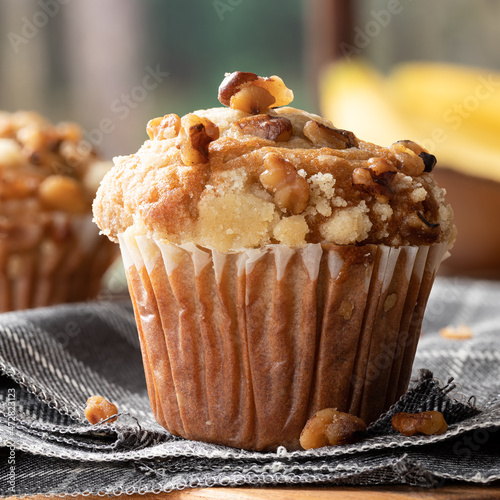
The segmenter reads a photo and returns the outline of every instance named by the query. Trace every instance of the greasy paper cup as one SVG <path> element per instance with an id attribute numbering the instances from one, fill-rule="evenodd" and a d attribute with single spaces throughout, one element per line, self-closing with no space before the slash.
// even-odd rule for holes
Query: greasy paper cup
<path id="1" fill-rule="evenodd" d="M 36 223 L 31 224 L 21 223 L 14 228 L 8 229 L 5 237 L 0 239 L 0 312 L 16 310 L 68 302 L 82 301 L 94 297 L 98 293 L 102 276 L 116 255 L 113 243 L 103 236 L 99 235 L 90 215 L 69 218 L 62 213 L 60 217 L 52 216 L 44 224 Z"/>
<path id="2" fill-rule="evenodd" d="M 279 245 L 226 254 L 189 245 L 180 246 L 123 232 L 119 239 L 139 332 L 151 407 L 158 422 L 173 434 L 190 439 L 255 450 L 275 450 L 279 445 L 298 450 L 300 434 L 306 422 L 316 411 L 330 407 L 356 415 L 370 423 L 394 403 L 407 387 L 426 303 L 436 272 L 449 244 L 391 247 L 381 245 L 345 246 L 310 244 L 295 248 Z"/>

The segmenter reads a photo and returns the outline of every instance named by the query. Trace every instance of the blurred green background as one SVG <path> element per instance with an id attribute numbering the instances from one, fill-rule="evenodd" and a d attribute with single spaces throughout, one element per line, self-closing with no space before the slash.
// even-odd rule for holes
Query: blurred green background
<path id="1" fill-rule="evenodd" d="M 237 70 L 252 71 L 264 76 L 278 74 L 295 93 L 294 106 L 318 112 L 317 87 L 321 66 L 336 56 L 342 56 L 337 43 L 348 32 L 364 31 L 377 14 L 397 4 L 397 13 L 385 24 L 382 18 L 380 29 L 359 47 L 360 54 L 384 71 L 399 61 L 411 59 L 442 60 L 500 68 L 499 36 L 500 2 L 496 0 L 400 0 L 35 0 L 0 0 L 0 109 L 11 111 L 18 109 L 34 109 L 54 120 L 73 120 L 82 124 L 90 139 L 105 156 L 132 153 L 145 139 L 145 124 L 149 118 L 172 112 L 181 115 L 196 109 L 217 106 L 217 88 L 225 72 Z M 153 82 L 147 75 L 156 70 L 162 74 Z"/>
<path id="2" fill-rule="evenodd" d="M 238 70 L 252 71 L 265 76 L 279 74 L 296 93 L 295 105 L 310 108 L 312 103 L 305 86 L 303 2 L 299 0 L 218 0 L 214 1 L 192 0 L 3 0 L 0 4 L 0 55 L 1 61 L 0 108 L 5 110 L 34 109 L 54 120 L 72 120 L 81 123 L 87 131 L 89 139 L 107 156 L 133 153 L 146 138 L 145 126 L 149 118 L 173 112 L 181 115 L 196 109 L 218 106 L 217 89 L 226 72 Z M 101 141 L 97 129 L 105 133 Z M 107 126 L 100 127 L 102 119 Z"/>

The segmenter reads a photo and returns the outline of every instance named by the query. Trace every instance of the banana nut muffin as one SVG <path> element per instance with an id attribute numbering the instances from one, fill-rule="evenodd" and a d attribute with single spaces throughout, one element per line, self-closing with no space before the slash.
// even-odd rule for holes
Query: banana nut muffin
<path id="1" fill-rule="evenodd" d="M 109 166 L 109 162 L 101 162 L 83 140 L 81 128 L 72 123 L 51 124 L 37 113 L 21 111 L 13 113 L 0 112 L 0 310 L 20 309 L 63 302 L 87 299 L 97 293 L 100 279 L 115 253 L 105 238 L 100 237 L 91 223 L 91 203 L 100 180 Z"/>
<path id="2" fill-rule="evenodd" d="M 157 421 L 175 435 L 248 449 L 271 450 L 281 446 L 297 450 L 302 427 L 317 410 L 334 407 L 371 422 L 396 401 L 407 387 L 426 303 L 438 266 L 455 237 L 452 210 L 432 176 L 436 158 L 408 139 L 384 148 L 367 143 L 316 115 L 287 106 L 294 96 L 279 77 L 262 78 L 252 73 L 238 72 L 227 75 L 219 89 L 219 100 L 227 107 L 196 111 L 180 118 L 175 113 L 151 120 L 147 127 L 149 138 L 136 154 L 116 158 L 114 168 L 104 177 L 93 205 L 95 219 L 104 234 L 120 244 L 139 332 L 151 405 Z"/>

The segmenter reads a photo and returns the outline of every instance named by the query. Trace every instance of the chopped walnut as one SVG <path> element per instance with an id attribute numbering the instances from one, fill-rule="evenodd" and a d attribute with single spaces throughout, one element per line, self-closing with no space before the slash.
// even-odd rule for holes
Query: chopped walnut
<path id="1" fill-rule="evenodd" d="M 352 132 L 346 131 L 341 129 L 331 128 L 314 120 L 309 120 L 304 126 L 303 131 L 304 135 L 316 146 L 323 147 L 328 147 L 334 149 L 344 149 L 358 146 L 358 140 Z"/>
<path id="2" fill-rule="evenodd" d="M 419 176 L 424 172 L 425 168 L 424 160 L 411 148 L 418 148 L 417 150 L 421 149 L 421 147 L 410 141 L 400 141 L 391 145 L 389 149 L 394 155 L 397 161 L 397 166 L 400 171 L 409 176 Z"/>
<path id="3" fill-rule="evenodd" d="M 150 139 L 159 140 L 171 139 L 177 137 L 181 126 L 181 121 L 178 115 L 174 114 L 169 114 L 162 117 L 154 118 L 147 123 L 147 133 Z"/>
<path id="4" fill-rule="evenodd" d="M 275 103 L 275 99 L 266 89 L 256 86 L 244 87 L 231 98 L 231 108 L 243 111 L 252 114 L 258 114 L 264 111 Z"/>
<path id="5" fill-rule="evenodd" d="M 415 142 L 410 140 L 400 140 L 395 143 L 396 144 L 401 145 L 408 149 L 412 151 L 417 155 L 420 155 L 421 153 L 426 151 L 422 146 Z"/>
<path id="6" fill-rule="evenodd" d="M 424 172 L 431 172 L 434 168 L 437 163 L 437 160 L 435 156 L 424 151 L 419 154 L 419 157 L 423 159 L 424 165 Z"/>
<path id="7" fill-rule="evenodd" d="M 44 147 L 46 140 L 44 136 L 43 129 L 33 124 L 29 124 L 24 127 L 18 130 L 16 136 L 17 140 L 23 145 L 26 150 L 32 152 L 42 150 Z"/>
<path id="8" fill-rule="evenodd" d="M 462 324 L 457 327 L 454 327 L 450 325 L 446 327 L 439 330 L 440 335 L 445 338 L 459 340 L 465 340 L 473 338 L 473 332 L 466 324 Z"/>
<path id="9" fill-rule="evenodd" d="M 374 179 L 378 179 L 382 178 L 390 172 L 396 173 L 398 172 L 397 168 L 393 164 L 393 163 L 388 160 L 384 158 L 378 157 L 372 157 L 367 162 L 369 166 L 370 173 Z"/>
<path id="10" fill-rule="evenodd" d="M 29 197 L 36 193 L 40 182 L 39 176 L 26 174 L 22 176 L 13 176 L 11 179 L 6 176 L 0 180 L 0 200 L 21 199 Z"/>
<path id="11" fill-rule="evenodd" d="M 401 140 L 396 143 L 410 150 L 421 158 L 424 164 L 424 172 L 431 172 L 434 168 L 437 162 L 437 160 L 435 156 L 427 152 L 423 147 L 416 143 L 412 141 L 408 140 Z"/>
<path id="12" fill-rule="evenodd" d="M 294 166 L 289 162 L 275 154 L 269 154 L 264 161 L 264 166 L 266 169 L 260 176 L 260 180 L 265 189 L 273 193 L 275 203 L 280 207 L 287 210 L 295 215 L 302 213 L 306 209 L 309 198 L 309 184 L 304 178 L 300 176 Z"/>
<path id="13" fill-rule="evenodd" d="M 15 168 L 20 164 L 24 163 L 24 157 L 21 145 L 16 141 L 12 139 L 6 138 L 0 138 L 0 171 L 11 168 Z"/>
<path id="14" fill-rule="evenodd" d="M 353 170 L 352 175 L 352 181 L 353 185 L 361 186 L 364 190 L 370 192 L 375 189 L 374 182 L 369 169 L 364 167 L 360 167 Z"/>
<path id="15" fill-rule="evenodd" d="M 275 75 L 267 78 L 259 77 L 252 85 L 261 87 L 265 89 L 272 95 L 275 100 L 274 107 L 286 106 L 292 102 L 294 97 L 293 92 L 289 89 L 286 86 L 281 78 Z"/>
<path id="16" fill-rule="evenodd" d="M 38 191 L 38 196 L 43 205 L 52 210 L 58 210 L 73 214 L 85 213 L 88 209 L 88 204 L 82 186 L 74 179 L 66 176 L 58 175 L 53 175 L 46 178 L 40 183 Z"/>
<path id="17" fill-rule="evenodd" d="M 333 408 L 329 408 L 318 411 L 307 422 L 300 436 L 300 444 L 305 450 L 323 447 L 348 444 L 354 442 L 360 438 L 362 433 L 366 431 L 366 425 L 363 420 L 353 415 L 346 413 L 340 412 Z"/>
<path id="18" fill-rule="evenodd" d="M 208 163 L 209 159 L 208 150 L 209 143 L 219 138 L 219 129 L 214 123 L 207 119 L 198 116 L 194 114 L 186 114 L 182 120 L 182 126 L 179 132 L 177 146 L 181 151 L 181 158 L 184 165 L 189 166 L 200 164 Z"/>
<path id="19" fill-rule="evenodd" d="M 237 71 L 235 72 L 226 74 L 225 77 L 219 87 L 218 94 L 218 99 L 223 105 L 230 106 L 230 101 L 232 97 L 242 86 L 258 79 L 258 75 L 254 73 L 248 72 Z"/>
<path id="20" fill-rule="evenodd" d="M 118 414 L 118 410 L 116 405 L 108 401 L 104 397 L 99 395 L 91 396 L 87 401 L 85 411 L 85 416 L 91 424 L 96 424 L 113 416 Z M 109 422 L 113 422 L 117 419 L 115 418 L 109 420 Z"/>
<path id="21" fill-rule="evenodd" d="M 251 135 L 274 141 L 283 142 L 289 140 L 292 134 L 293 129 L 291 121 L 289 119 L 282 117 L 276 117 L 265 114 L 263 115 L 259 115 L 246 117 L 236 122 L 236 124 L 245 135 Z"/>
<path id="22" fill-rule="evenodd" d="M 259 77 L 254 73 L 237 71 L 226 75 L 219 88 L 219 100 L 222 104 L 248 113 L 255 114 L 261 113 L 271 106 L 282 106 L 290 103 L 293 99 L 293 92 L 287 88 L 281 78 L 274 76 L 267 78 Z"/>
<path id="23" fill-rule="evenodd" d="M 74 143 L 78 143 L 82 138 L 82 128 L 75 123 L 69 122 L 63 122 L 59 124 L 56 127 L 59 134 L 61 141 L 68 141 Z"/>
<path id="24" fill-rule="evenodd" d="M 376 196 L 379 202 L 385 202 L 392 197 L 393 193 L 391 182 L 398 170 L 393 164 L 384 158 L 375 157 L 368 160 L 368 167 L 361 167 L 354 169 L 352 176 L 352 181 L 353 185 L 361 187 L 363 190 Z"/>
<path id="25" fill-rule="evenodd" d="M 429 435 L 442 434 L 446 432 L 448 428 L 447 424 L 442 413 L 438 411 L 425 411 L 427 412 L 413 413 L 407 413 L 403 412 L 397 413 L 392 417 L 391 422 L 393 429 L 406 436 L 412 436 L 416 434 L 422 434 Z"/>

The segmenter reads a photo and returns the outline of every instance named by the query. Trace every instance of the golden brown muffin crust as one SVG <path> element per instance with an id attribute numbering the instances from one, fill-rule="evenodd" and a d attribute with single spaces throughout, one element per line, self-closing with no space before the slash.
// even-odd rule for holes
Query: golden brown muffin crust
<path id="1" fill-rule="evenodd" d="M 148 130 L 150 137 L 136 154 L 115 159 L 115 166 L 103 181 L 94 204 L 95 219 L 103 232 L 116 241 L 118 234 L 127 230 L 180 244 L 190 242 L 225 252 L 275 243 L 281 243 L 293 246 L 309 243 L 413 245 L 430 244 L 454 239 L 453 213 L 431 173 L 436 159 L 412 141 L 401 141 L 386 148 L 358 140 L 351 132 L 338 129 L 321 117 L 290 107 L 261 110 L 255 114 L 232 108 L 217 108 L 196 111 L 179 119 L 175 114 L 151 121 Z M 252 80 L 244 89 L 247 93 Z"/>

